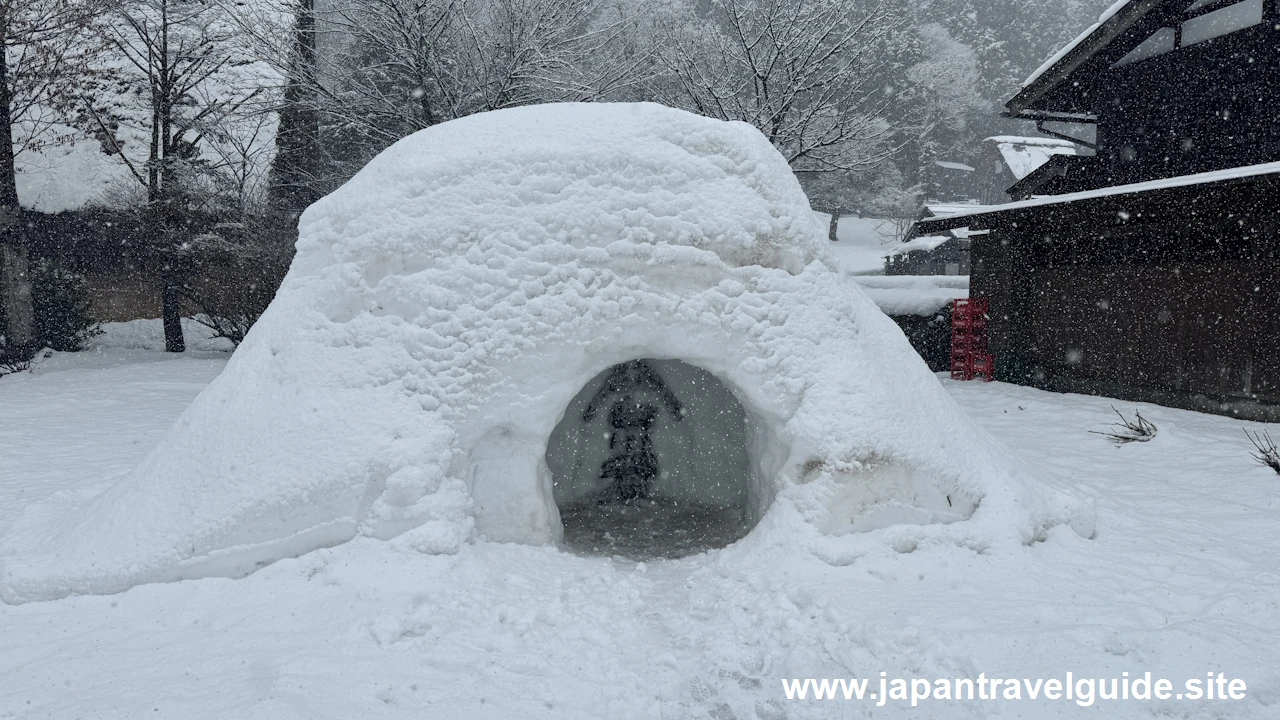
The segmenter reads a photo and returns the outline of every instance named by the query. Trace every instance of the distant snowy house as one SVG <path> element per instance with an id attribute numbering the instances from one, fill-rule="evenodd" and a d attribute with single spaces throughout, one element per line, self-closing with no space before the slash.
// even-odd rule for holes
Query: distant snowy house
<path id="1" fill-rule="evenodd" d="M 1033 198 L 922 220 L 917 231 L 936 235 L 959 228 L 990 233 L 974 237 L 971 293 L 991 298 L 990 335 L 999 377 L 1049 388 L 1153 401 L 1260 419 L 1280 420 L 1280 165 L 1280 4 L 1271 0 L 1134 0 L 1116 3 L 1091 28 L 1045 63 L 1007 104 L 1007 116 L 1043 124 L 1068 122 L 1097 127 L 1091 154 L 1057 154 L 1021 181 L 1035 190 Z"/>
<path id="2" fill-rule="evenodd" d="M 976 168 L 969 164 L 948 160 L 936 160 L 925 170 L 924 180 L 930 199 L 935 202 L 968 202 L 976 196 L 978 174 Z"/>
<path id="3" fill-rule="evenodd" d="M 921 235 L 917 227 L 913 227 L 907 240 L 891 248 L 884 257 L 885 275 L 968 275 L 970 271 L 970 233 L 964 228 L 950 229 L 935 235 Z M 921 210 L 919 219 L 943 217 L 974 210 L 982 207 L 975 200 L 959 203 L 928 203 Z"/>
<path id="4" fill-rule="evenodd" d="M 31 506 L 0 543 L 0 597 L 12 603 L 83 593 L 114 593 L 140 583 L 253 572 L 267 563 L 363 536 L 396 543 L 407 552 L 449 553 L 471 538 L 541 545 L 582 538 L 577 522 L 595 522 L 604 552 L 637 516 L 653 521 L 657 554 L 689 552 L 663 522 L 694 521 L 685 528 L 723 528 L 718 546 L 747 534 L 740 553 L 769 545 L 810 549 L 838 535 L 842 554 L 907 552 L 921 542 L 982 549 L 1030 543 L 1061 522 L 1091 535 L 1089 515 L 1034 482 L 959 410 L 890 320 L 835 265 L 825 232 L 785 160 L 757 130 L 649 104 L 542 105 L 487 113 L 426 129 L 391 146 L 342 187 L 302 215 L 297 256 L 273 303 L 226 366 L 140 466 L 91 500 L 65 495 Z"/>
<path id="5" fill-rule="evenodd" d="M 885 256 L 885 275 L 967 275 L 969 266 L 969 249 L 967 240 L 949 234 L 945 235 L 916 237 L 894 246 Z"/>
<path id="6" fill-rule="evenodd" d="M 979 200 L 984 204 L 992 205 L 1026 198 L 1036 191 L 1036 186 L 1022 181 L 1058 156 L 1074 156 L 1079 154 L 1079 146 L 1071 141 L 1039 137 L 995 136 L 984 139 L 981 164 Z"/>

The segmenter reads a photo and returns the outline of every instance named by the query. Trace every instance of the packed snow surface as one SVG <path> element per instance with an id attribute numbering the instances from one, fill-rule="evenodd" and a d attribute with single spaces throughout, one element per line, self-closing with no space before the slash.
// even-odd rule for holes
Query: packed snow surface
<path id="1" fill-rule="evenodd" d="M 1033 545 L 923 543 L 866 544 L 857 536 L 769 534 L 695 557 L 641 563 L 517 544 L 470 542 L 453 555 L 424 555 L 404 546 L 365 538 L 272 565 L 239 581 L 215 578 L 139 587 L 118 595 L 73 597 L 0 609 L 0 718 L 87 718 L 181 720 L 344 718 L 424 718 L 566 720 L 693 718 L 768 720 L 934 719 L 1274 720 L 1280 697 L 1280 532 L 1280 479 L 1252 460 L 1239 422 L 1230 418 L 1005 385 L 940 381 L 977 425 L 1037 470 L 1045 485 L 1096 498 L 1097 539 L 1058 528 Z M 114 349 L 56 356 L 30 372 L 0 381 L 0 529 L 32 502 L 56 493 L 94 493 L 93 484 L 136 465 L 226 362 L 226 356 L 172 356 L 158 349 Z M 867 678 L 874 693 L 880 677 L 1060 678 L 1070 671 L 1078 678 L 1156 675 L 1180 681 L 1221 672 L 1248 682 L 1246 700 L 1096 700 L 1089 708 L 1064 700 L 926 701 L 786 700 L 782 678 Z M 1159 427 L 1154 441 L 1118 447 L 1091 433 L 1115 421 L 1112 404 L 1128 414 L 1138 410 Z"/>
<path id="2" fill-rule="evenodd" d="M 747 427 L 746 508 L 758 524 L 734 552 L 762 553 L 779 543 L 855 535 L 850 547 L 879 548 L 942 544 L 960 548 L 1022 547 L 1068 522 L 1082 536 L 1092 535 L 1091 517 L 1076 499 L 1044 489 L 955 406 L 891 320 L 835 268 L 824 233 L 786 162 L 756 130 L 656 105 L 543 105 L 495 112 L 435 126 L 398 142 L 302 216 L 297 257 L 276 298 L 217 379 L 191 405 L 143 462 L 87 503 L 77 493 L 56 495 L 29 506 L 0 542 L 0 597 L 10 603 L 125 590 L 137 584 L 215 575 L 242 576 L 278 560 L 364 536 L 423 554 L 457 553 L 474 538 L 555 545 L 562 530 L 547 458 L 549 437 L 573 399 L 592 378 L 615 364 L 641 358 L 681 360 L 716 377 L 742 406 Z"/>

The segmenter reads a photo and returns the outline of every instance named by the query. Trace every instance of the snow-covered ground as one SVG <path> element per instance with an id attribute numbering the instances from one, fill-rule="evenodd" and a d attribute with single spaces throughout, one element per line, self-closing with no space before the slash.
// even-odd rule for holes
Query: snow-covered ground
<path id="1" fill-rule="evenodd" d="M 926 316 L 937 312 L 954 299 L 968 296 L 969 276 L 884 276 L 884 256 L 894 248 L 894 225 L 891 220 L 853 216 L 842 216 L 838 229 L 838 239 L 830 247 L 842 271 L 853 279 L 884 313 L 891 316 L 916 315 Z M 814 212 L 825 228 L 830 217 L 828 213 Z"/>
<path id="2" fill-rule="evenodd" d="M 842 270 L 848 275 L 878 275 L 884 273 L 884 258 L 894 242 L 894 225 L 891 220 L 853 216 L 841 216 L 837 234 L 838 240 L 830 246 Z M 815 212 L 814 214 L 826 229 L 830 217 L 827 213 Z"/>
<path id="3" fill-rule="evenodd" d="M 24 506 L 56 490 L 91 491 L 101 486 L 84 487 L 86 479 L 98 482 L 132 469 L 144 454 L 154 446 L 186 405 L 220 372 L 229 356 L 229 342 L 210 339 L 206 328 L 186 319 L 183 330 L 191 351 L 179 356 L 163 352 L 163 330 L 159 319 L 106 324 L 107 332 L 93 341 L 93 350 L 81 353 L 57 353 L 37 364 L 34 372 L 0 378 L 0 482 L 0 535 Z M 50 432 L 58 438 L 51 446 Z"/>
<path id="4" fill-rule="evenodd" d="M 873 551 L 837 536 L 795 545 L 738 546 L 678 560 L 644 563 L 574 555 L 551 548 L 471 542 L 455 555 L 429 556 L 367 538 L 274 564 L 242 580 L 207 579 L 137 587 L 124 593 L 0 607 L 0 718 L 671 718 L 1267 718 L 1280 716 L 1280 589 L 1280 477 L 1253 463 L 1238 420 L 1121 402 L 1125 412 L 1137 408 L 1160 428 L 1153 442 L 1116 447 L 1094 434 L 1113 420 L 1108 399 L 1045 393 L 1016 386 L 943 381 L 948 392 L 983 426 L 1023 459 L 1044 484 L 1089 493 L 1097 504 L 1097 536 L 1087 541 L 1065 527 L 1016 552 L 942 543 Z M 125 471 L 161 439 L 168 425 L 224 365 L 228 354 L 202 351 L 181 357 L 108 343 L 98 352 L 56 356 L 31 373 L 0 379 L 0 529 L 32 500 Z M 1247 681 L 1247 699 L 1214 701 L 1099 701 L 1087 709 L 1063 700 L 900 702 L 785 700 L 782 678 L 865 677 L 874 691 L 882 670 L 890 677 L 1121 677 L 1203 678 L 1211 671 Z"/>

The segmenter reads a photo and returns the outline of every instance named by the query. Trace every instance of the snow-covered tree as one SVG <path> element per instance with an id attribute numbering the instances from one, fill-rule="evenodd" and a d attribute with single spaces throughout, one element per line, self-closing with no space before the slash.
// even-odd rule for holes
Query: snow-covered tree
<path id="1" fill-rule="evenodd" d="M 128 0 L 95 23 L 107 50 L 94 68 L 93 90 L 83 97 L 82 117 L 108 152 L 127 168 L 130 183 L 115 190 L 114 204 L 134 207 L 147 215 L 147 232 L 139 244 L 149 255 L 146 263 L 162 284 L 162 307 L 168 351 L 180 352 L 185 348 L 180 325 L 183 280 L 195 260 L 190 254 L 195 215 L 219 216 L 243 214 L 266 170 L 271 145 L 270 120 L 263 118 L 264 104 L 277 83 L 272 74 L 249 54 L 225 8 L 200 0 Z"/>
<path id="2" fill-rule="evenodd" d="M 882 3 L 838 0 L 711 0 L 707 13 L 694 13 L 667 24 L 659 53 L 667 76 L 653 85 L 658 100 L 711 117 L 748 122 L 761 131 L 798 170 L 854 170 L 876 164 L 889 155 L 896 123 L 891 111 L 901 91 L 888 80 L 902 17 Z"/>
<path id="3" fill-rule="evenodd" d="M 10 352 L 25 353 L 35 340 L 33 305 L 28 250 L 11 232 L 20 211 L 16 180 L 17 160 L 24 153 L 37 151 L 49 143 L 73 141 L 68 128 L 60 123 L 68 94 L 91 55 L 85 36 L 86 25 L 105 5 L 97 0 L 0 0 L 0 189 L 0 294 L 6 319 L 5 346 Z"/>
<path id="4" fill-rule="evenodd" d="M 623 42 L 617 42 L 625 23 L 605 12 L 605 0 L 342 0 L 319 16 L 319 23 L 327 28 L 336 50 L 315 78 L 311 90 L 335 145 L 357 164 L 402 137 L 429 126 L 474 113 L 539 102 L 599 99 L 633 79 L 634 63 L 622 55 Z"/>
<path id="5" fill-rule="evenodd" d="M 971 47 L 958 40 L 940 23 L 927 23 L 917 29 L 920 42 L 920 60 L 907 71 L 907 78 L 919 96 L 921 108 L 920 121 L 924 132 L 938 130 L 955 133 L 965 130 L 974 113 L 990 111 L 991 105 L 983 99 L 979 59 Z"/>
<path id="6" fill-rule="evenodd" d="M 1022 81 L 1048 57 L 1084 30 L 1113 0 L 1067 0 L 1051 3 L 1029 3 L 1024 0 L 908 0 L 914 13 L 914 21 L 918 26 L 939 25 L 956 41 L 972 48 L 981 80 L 979 89 L 983 98 L 994 107 L 1000 106 L 1017 91 Z"/>

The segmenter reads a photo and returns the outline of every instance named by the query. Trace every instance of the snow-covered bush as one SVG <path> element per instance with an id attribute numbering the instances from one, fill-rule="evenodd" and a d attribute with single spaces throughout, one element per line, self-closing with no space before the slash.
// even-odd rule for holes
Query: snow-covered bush
<path id="1" fill-rule="evenodd" d="M 22 358 L 15 354 L 9 355 L 0 354 L 0 377 L 21 372 L 27 372 L 32 369 L 34 361 L 32 357 Z"/>
<path id="2" fill-rule="evenodd" d="M 191 275 L 183 285 L 184 298 L 199 311 L 192 319 L 213 331 L 213 336 L 225 338 L 238 346 L 272 301 L 287 271 L 293 255 L 293 248 L 282 240 L 290 235 L 263 220 L 247 223 L 225 224 L 195 238 L 191 243 L 192 251 L 199 256 L 199 272 Z"/>

